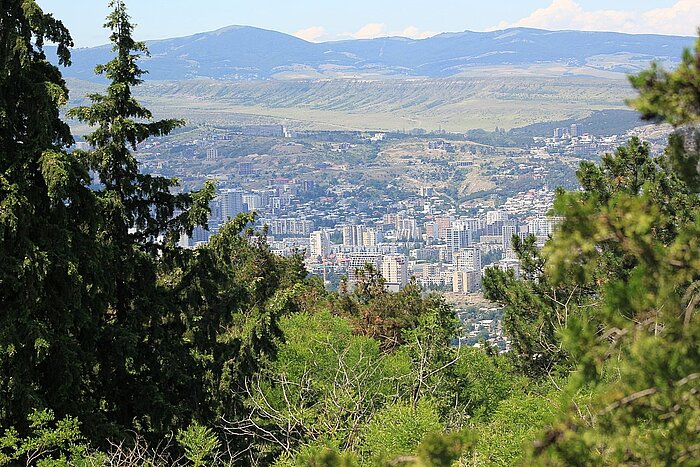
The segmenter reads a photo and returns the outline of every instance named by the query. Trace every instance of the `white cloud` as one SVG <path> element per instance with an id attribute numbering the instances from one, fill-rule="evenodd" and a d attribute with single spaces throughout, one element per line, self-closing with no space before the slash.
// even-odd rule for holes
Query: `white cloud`
<path id="1" fill-rule="evenodd" d="M 296 31 L 293 35 L 304 40 L 312 42 L 324 36 L 325 34 L 325 28 L 321 26 L 313 26 L 308 28 Z"/>
<path id="2" fill-rule="evenodd" d="M 369 23 L 361 27 L 357 32 L 348 34 L 348 35 L 356 39 L 370 39 L 386 35 L 385 30 L 385 24 L 381 23 Z"/>
<path id="3" fill-rule="evenodd" d="M 429 31 L 421 31 L 417 27 L 412 25 L 398 31 L 388 31 L 384 23 L 368 23 L 355 32 L 341 34 L 337 37 L 343 38 L 364 39 L 372 39 L 380 37 L 397 36 L 419 39 L 430 37 L 436 34 L 436 33 Z"/>
<path id="4" fill-rule="evenodd" d="M 409 26 L 402 31 L 395 33 L 389 35 L 394 35 L 398 36 L 411 38 L 416 39 L 424 39 L 432 36 L 436 34 L 436 33 L 429 31 L 420 31 L 417 27 L 413 26 Z"/>
<path id="5" fill-rule="evenodd" d="M 579 4 L 572 0 L 553 0 L 548 7 L 536 10 L 528 16 L 513 23 L 502 22 L 491 29 L 504 29 L 510 27 L 529 27 L 547 29 L 569 29 L 595 31 L 613 31 L 631 33 L 649 33 L 694 36 L 700 23 L 700 7 L 697 0 L 679 0 L 671 7 L 639 11 L 613 10 L 615 9 L 586 11 Z"/>

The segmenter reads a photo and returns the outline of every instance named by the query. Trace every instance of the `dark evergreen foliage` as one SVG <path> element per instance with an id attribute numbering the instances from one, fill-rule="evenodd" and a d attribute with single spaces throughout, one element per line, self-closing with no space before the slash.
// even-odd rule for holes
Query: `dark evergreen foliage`
<path id="1" fill-rule="evenodd" d="M 0 197 L 0 425 L 26 426 L 26 418 L 34 408 L 50 407 L 60 414 L 72 413 L 86 416 L 96 407 L 96 401 L 91 392 L 92 380 L 91 370 L 94 366 L 100 297 L 98 271 L 93 255 L 99 252 L 94 220 L 95 196 L 87 188 L 88 176 L 86 168 L 63 148 L 73 143 L 68 126 L 59 119 L 59 107 L 67 102 L 67 89 L 58 69 L 47 62 L 42 48 L 45 41 L 56 42 L 62 65 L 69 65 L 72 40 L 63 24 L 41 10 L 34 1 L 3 0 L 0 18 Z"/>

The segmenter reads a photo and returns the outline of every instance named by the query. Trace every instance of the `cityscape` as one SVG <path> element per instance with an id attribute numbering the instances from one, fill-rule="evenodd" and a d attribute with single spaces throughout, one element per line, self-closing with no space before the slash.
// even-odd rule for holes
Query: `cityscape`
<path id="1" fill-rule="evenodd" d="M 493 266 L 520 276 L 520 264 L 512 247 L 513 235 L 524 239 L 532 235 L 541 248 L 553 233 L 560 218 L 550 214 L 556 192 L 551 181 L 571 183 L 573 168 L 580 162 L 611 152 L 633 135 L 643 135 L 657 153 L 661 151 L 670 128 L 637 126 L 620 135 L 595 136 L 586 132 L 576 123 L 563 128 L 552 128 L 549 136 L 533 136 L 523 148 L 461 142 L 459 135 L 412 131 L 412 135 L 375 132 L 296 132 L 282 125 L 252 125 L 229 130 L 206 130 L 210 135 L 193 140 L 178 137 L 160 141 L 150 141 L 137 152 L 146 170 L 161 174 L 172 158 L 164 154 L 177 154 L 183 167 L 211 168 L 212 174 L 183 172 L 186 181 L 196 184 L 208 179 L 218 180 L 218 195 L 212 202 L 208 228 L 196 227 L 191 236 L 182 235 L 179 246 L 191 249 L 207 243 L 220 227 L 239 213 L 256 213 L 255 228 L 265 232 L 272 252 L 281 256 L 301 255 L 309 272 L 322 278 L 328 290 L 337 290 L 344 279 L 352 289 L 358 270 L 370 265 L 382 275 L 387 289 L 396 292 L 413 280 L 425 291 L 439 291 L 454 307 L 464 326 L 464 333 L 456 342 L 480 347 L 483 340 L 506 352 L 509 348 L 497 308 L 482 298 L 481 280 L 485 269 Z M 435 159 L 421 160 L 422 154 L 439 159 L 450 172 L 465 174 L 483 169 L 502 191 L 498 195 L 487 191 L 460 202 L 444 194 L 439 186 L 411 180 L 390 193 L 378 191 L 379 196 L 365 196 L 366 182 L 352 182 L 350 177 L 340 177 L 336 184 L 323 181 L 334 172 L 333 160 L 314 164 L 315 176 L 307 176 L 292 166 L 270 171 L 264 160 L 275 157 L 285 162 L 290 155 L 300 160 L 320 154 L 346 154 L 363 143 L 379 153 L 394 141 L 423 145 L 421 154 L 400 159 L 406 164 L 435 165 Z M 262 154 L 230 156 L 226 148 L 240 140 L 279 152 L 272 156 Z M 510 155 L 509 162 L 495 168 L 485 156 L 501 153 Z M 480 310 L 484 316 L 496 311 L 492 319 L 462 319 L 469 311 Z M 233 173 L 220 180 L 219 167 L 233 167 Z M 563 172 L 563 177 L 553 180 L 552 173 Z M 341 174 L 352 169 L 341 167 Z"/>

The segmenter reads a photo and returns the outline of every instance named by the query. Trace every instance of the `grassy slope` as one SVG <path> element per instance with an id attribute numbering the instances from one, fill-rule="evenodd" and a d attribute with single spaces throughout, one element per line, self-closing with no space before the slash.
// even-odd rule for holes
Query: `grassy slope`
<path id="1" fill-rule="evenodd" d="M 625 108 L 623 99 L 631 94 L 628 84 L 622 80 L 587 77 L 567 77 L 549 78 L 526 76 L 516 77 L 394 80 L 377 81 L 365 80 L 271 81 L 213 81 L 147 82 L 137 91 L 145 104 L 162 116 L 183 116 L 193 122 L 243 124 L 282 121 L 295 128 L 342 129 L 377 129 L 396 130 L 418 128 L 434 129 L 441 128 L 451 131 L 465 131 L 472 128 L 509 128 L 537 122 L 586 117 L 593 110 Z M 74 104 L 81 103 L 81 96 L 96 89 L 95 84 L 69 79 Z"/>

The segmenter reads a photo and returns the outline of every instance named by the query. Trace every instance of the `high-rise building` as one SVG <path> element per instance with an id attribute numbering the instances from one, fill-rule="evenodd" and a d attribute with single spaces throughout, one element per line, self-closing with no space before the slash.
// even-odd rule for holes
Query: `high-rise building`
<path id="1" fill-rule="evenodd" d="M 472 269 L 481 272 L 481 250 L 477 247 L 470 247 L 468 248 L 462 249 L 454 255 L 454 261 L 457 270 L 467 270 Z"/>
<path id="2" fill-rule="evenodd" d="M 498 210 L 488 211 L 486 214 L 486 224 L 491 225 L 497 222 L 501 221 L 505 221 L 509 219 L 508 211 Z"/>
<path id="3" fill-rule="evenodd" d="M 510 258 L 500 260 L 497 264 L 497 267 L 504 271 L 512 270 L 514 273 L 516 278 L 520 278 L 520 264 L 519 260 Z"/>
<path id="4" fill-rule="evenodd" d="M 395 231 L 397 239 L 402 240 L 420 240 L 420 230 L 415 219 L 411 217 L 398 217 L 396 225 L 396 229 Z"/>
<path id="5" fill-rule="evenodd" d="M 212 161 L 218 159 L 218 149 L 216 148 L 208 148 L 206 152 L 206 160 Z"/>
<path id="6" fill-rule="evenodd" d="M 438 226 L 436 222 L 430 221 L 424 224 L 426 240 L 434 240 L 439 237 L 438 236 Z"/>
<path id="7" fill-rule="evenodd" d="M 378 234 L 376 229 L 372 228 L 366 228 L 362 233 L 362 246 L 373 247 L 377 245 L 378 241 Z"/>
<path id="8" fill-rule="evenodd" d="M 512 245 L 512 237 L 518 233 L 518 227 L 515 225 L 504 225 L 502 229 L 502 242 L 504 254 L 506 258 L 515 258 L 515 254 Z"/>
<path id="9" fill-rule="evenodd" d="M 537 237 L 548 237 L 552 235 L 554 231 L 557 224 L 562 221 L 560 217 L 536 217 L 528 221 L 528 233 Z"/>
<path id="10" fill-rule="evenodd" d="M 457 270 L 452 273 L 452 284 L 453 292 L 460 293 L 473 293 L 478 291 L 481 287 L 481 276 L 479 271 L 473 270 Z"/>
<path id="11" fill-rule="evenodd" d="M 385 226 L 391 228 L 396 228 L 396 226 L 401 215 L 393 213 L 388 213 L 390 214 L 384 214 L 383 217 L 382 221 L 384 225 Z"/>
<path id="12" fill-rule="evenodd" d="M 378 270 L 380 268 L 381 260 L 381 255 L 377 252 L 369 252 L 364 251 L 360 252 L 355 252 L 345 255 L 341 262 L 344 263 L 347 269 L 348 283 L 353 287 L 357 281 L 357 276 L 356 271 L 363 268 L 368 264 L 369 264 Z"/>
<path id="13" fill-rule="evenodd" d="M 395 214 L 384 214 L 382 222 L 385 228 L 394 229 L 397 239 L 402 240 L 420 240 L 420 229 L 417 224 L 417 221 L 412 217 L 407 217 L 403 214 Z"/>
<path id="14" fill-rule="evenodd" d="M 364 246 L 364 233 L 366 229 L 364 225 L 346 225 L 342 227 L 343 243 L 344 246 Z"/>
<path id="15" fill-rule="evenodd" d="M 247 205 L 246 206 L 248 211 L 258 210 L 264 207 L 262 200 L 262 197 L 258 194 L 253 194 L 244 194 L 242 197 L 243 204 Z"/>
<path id="16" fill-rule="evenodd" d="M 575 124 L 571 124 L 570 129 L 570 133 L 569 131 L 571 138 L 580 136 L 579 126 L 578 125 L 574 123 Z"/>
<path id="17" fill-rule="evenodd" d="M 233 189 L 224 189 L 219 195 L 221 210 L 221 216 L 223 221 L 225 221 L 229 218 L 235 218 L 240 213 L 245 212 L 242 195 L 242 191 Z"/>
<path id="18" fill-rule="evenodd" d="M 449 251 L 453 253 L 459 250 L 470 246 L 473 242 L 480 225 L 479 219 L 460 219 L 452 222 L 450 226 L 447 230 L 446 240 Z"/>
<path id="19" fill-rule="evenodd" d="M 271 209 L 275 212 L 276 212 L 280 210 L 282 205 L 282 200 L 280 197 L 276 196 L 272 196 L 269 198 L 269 202 Z"/>
<path id="20" fill-rule="evenodd" d="M 196 226 L 193 230 L 191 237 L 186 234 L 181 234 L 178 245 L 183 248 L 193 248 L 199 245 L 207 243 L 210 239 L 211 233 L 209 230 L 205 230 L 202 226 Z"/>
<path id="21" fill-rule="evenodd" d="M 563 218 L 551 216 L 546 217 L 542 216 L 543 217 L 536 217 L 528 221 L 527 226 L 527 231 L 528 235 L 533 235 L 537 238 L 537 246 L 542 247 L 555 231 L 556 226 Z"/>
<path id="22" fill-rule="evenodd" d="M 313 228 L 313 221 L 308 219 L 288 218 L 273 218 L 268 220 L 264 220 L 265 225 L 267 225 L 269 233 L 274 237 L 289 236 L 309 236 Z"/>
<path id="23" fill-rule="evenodd" d="M 386 287 L 393 291 L 397 291 L 408 283 L 408 278 L 407 261 L 405 255 L 396 254 L 383 256 L 381 264 L 381 272 L 386 282 Z"/>
<path id="24" fill-rule="evenodd" d="M 216 197 L 209 202 L 210 213 L 209 220 L 217 225 L 221 222 L 222 218 L 221 211 L 221 203 L 220 197 Z"/>
<path id="25" fill-rule="evenodd" d="M 438 217 L 434 219 L 437 226 L 438 231 L 437 236 L 438 234 L 438 239 L 442 240 L 446 239 L 447 235 L 447 231 L 450 227 L 452 220 L 450 217 Z"/>
<path id="26" fill-rule="evenodd" d="M 310 236 L 310 249 L 309 253 L 312 258 L 320 257 L 324 257 L 330 254 L 330 240 L 328 234 L 326 230 L 319 230 L 311 233 Z"/>
<path id="27" fill-rule="evenodd" d="M 462 230 L 455 228 L 451 227 L 447 229 L 446 241 L 448 248 L 452 253 L 471 244 L 471 236 L 472 232 L 468 230 Z"/>
<path id="28" fill-rule="evenodd" d="M 456 225 L 461 226 L 462 229 L 469 230 L 475 232 L 480 229 L 483 225 L 483 220 L 476 218 L 466 218 L 462 217 L 455 221 L 454 221 L 452 225 Z"/>

